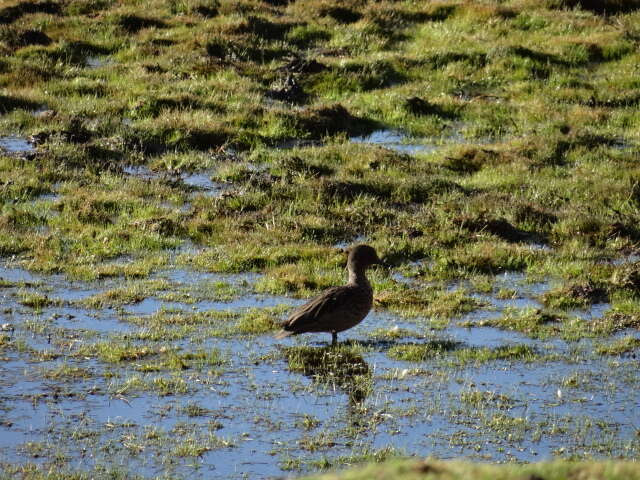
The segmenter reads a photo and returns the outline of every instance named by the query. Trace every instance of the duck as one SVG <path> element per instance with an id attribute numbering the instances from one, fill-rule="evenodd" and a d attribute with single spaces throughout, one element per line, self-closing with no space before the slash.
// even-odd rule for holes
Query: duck
<path id="1" fill-rule="evenodd" d="M 368 314 L 373 304 L 373 289 L 366 275 L 367 268 L 382 263 L 375 249 L 369 245 L 359 244 L 347 250 L 348 254 L 347 266 L 348 272 L 348 280 L 345 285 L 329 288 L 292 312 L 286 321 L 281 324 L 282 329 L 274 335 L 276 339 L 282 339 L 289 336 L 304 333 L 316 333 L 321 332 L 332 333 L 332 346 L 337 344 L 337 334 L 353 327 L 360 323 Z"/>

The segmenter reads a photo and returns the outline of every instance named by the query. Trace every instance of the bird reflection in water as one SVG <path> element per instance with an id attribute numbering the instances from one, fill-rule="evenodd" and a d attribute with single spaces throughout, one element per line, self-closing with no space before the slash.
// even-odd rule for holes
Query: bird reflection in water
<path id="1" fill-rule="evenodd" d="M 338 346 L 318 347 L 302 346 L 285 348 L 284 352 L 289 364 L 289 369 L 293 372 L 299 372 L 313 379 L 314 383 L 341 390 L 348 395 L 350 407 L 358 407 L 373 390 L 373 379 L 369 366 L 362 356 L 354 347 L 347 345 Z"/>

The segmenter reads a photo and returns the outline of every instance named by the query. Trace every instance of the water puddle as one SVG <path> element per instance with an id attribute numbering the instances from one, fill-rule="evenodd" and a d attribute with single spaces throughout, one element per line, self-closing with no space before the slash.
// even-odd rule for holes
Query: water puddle
<path id="1" fill-rule="evenodd" d="M 229 184 L 225 183 L 215 182 L 211 179 L 212 172 L 173 173 L 167 172 L 159 172 L 153 171 L 146 166 L 141 166 L 127 166 L 123 168 L 124 173 L 133 176 L 147 180 L 157 180 L 175 183 L 181 182 L 196 193 L 202 193 L 208 196 L 219 196 L 233 187 Z"/>
<path id="2" fill-rule="evenodd" d="M 55 203 L 60 200 L 62 196 L 58 193 L 50 192 L 51 193 L 46 193 L 38 196 L 34 201 L 50 203 L 51 204 Z M 54 215 L 58 212 L 50 212 L 50 215 Z"/>
<path id="3" fill-rule="evenodd" d="M 404 275 L 400 273 L 395 272 L 391 274 L 391 276 L 396 282 L 405 284 L 409 285 L 415 282 L 414 281 L 413 279 Z"/>
<path id="4" fill-rule="evenodd" d="M 79 308 L 67 307 L 63 308 L 47 310 L 43 312 L 43 316 L 51 313 L 51 316 L 54 320 L 55 325 L 62 328 L 77 331 L 83 330 L 101 334 L 116 333 L 125 333 L 134 330 L 129 324 L 121 321 L 113 315 L 107 315 Z"/>
<path id="5" fill-rule="evenodd" d="M 183 183 L 203 193 L 208 196 L 218 196 L 232 188 L 231 184 L 215 182 L 211 180 L 211 176 L 212 172 L 202 172 L 200 173 L 185 173 L 180 176 Z"/>
<path id="6" fill-rule="evenodd" d="M 98 56 L 88 56 L 85 60 L 85 67 L 89 69 L 96 69 L 112 64 L 113 62 L 110 57 Z"/>
<path id="7" fill-rule="evenodd" d="M 615 266 L 634 263 L 640 261 L 640 254 L 632 254 L 621 258 L 615 259 L 610 262 L 613 265 L 617 265 Z"/>
<path id="8" fill-rule="evenodd" d="M 412 155 L 422 153 L 431 153 L 444 146 L 451 145 L 476 144 L 486 144 L 495 143 L 498 139 L 491 137 L 484 137 L 469 139 L 464 135 L 464 129 L 465 125 L 461 122 L 453 122 L 450 128 L 450 133 L 442 136 L 422 137 L 413 137 L 399 130 L 389 129 L 382 129 L 375 131 L 368 135 L 349 138 L 352 143 L 373 145 L 387 148 L 402 153 Z"/>
<path id="9" fill-rule="evenodd" d="M 323 141 L 318 140 L 300 139 L 290 139 L 274 144 L 274 148 L 287 150 L 292 149 L 302 148 L 319 147 L 324 145 Z"/>
<path id="10" fill-rule="evenodd" d="M 33 111 L 33 116 L 40 119 L 47 119 L 52 117 L 56 115 L 56 112 L 47 105 L 42 104 L 40 107 Z"/>
<path id="11" fill-rule="evenodd" d="M 215 188 L 216 186 L 208 174 L 204 173 L 191 173 L 181 175 L 182 181 L 187 185 L 198 188 L 207 190 Z"/>
<path id="12" fill-rule="evenodd" d="M 39 281 L 41 277 L 37 275 L 31 273 L 23 269 L 17 267 L 13 267 L 8 265 L 0 265 L 0 278 L 6 281 L 16 283 L 20 282 L 23 283 L 35 283 Z"/>
<path id="13" fill-rule="evenodd" d="M 362 235 L 360 235 L 355 237 L 350 240 L 345 240 L 337 243 L 333 245 L 334 248 L 341 249 L 345 249 L 355 245 L 366 243 L 367 243 L 367 237 Z"/>
<path id="14" fill-rule="evenodd" d="M 506 272 L 495 277 L 496 287 L 498 289 L 504 288 L 516 290 L 519 296 L 537 297 L 545 293 L 551 288 L 549 282 L 530 282 L 525 274 L 520 272 Z"/>
<path id="15" fill-rule="evenodd" d="M 8 401 L 7 406 L 14 409 L 17 409 L 20 415 L 7 415 L 0 424 L 0 451 L 8 452 L 17 446 L 30 441 L 39 441 L 46 432 L 46 420 L 49 412 L 47 407 L 42 404 L 34 405 L 27 405 L 26 402 L 16 402 Z M 35 389 L 30 391 L 35 393 Z"/>
<path id="16" fill-rule="evenodd" d="M 375 145 L 387 148 L 398 152 L 412 155 L 418 153 L 429 153 L 435 151 L 439 146 L 433 143 L 420 143 L 419 139 L 410 137 L 398 131 L 392 130 L 378 130 L 366 136 L 351 137 L 350 141 L 354 143 Z"/>
<path id="17" fill-rule="evenodd" d="M 453 340 L 475 347 L 484 347 L 493 348 L 512 345 L 537 345 L 536 341 L 531 339 L 525 335 L 517 332 L 507 331 L 491 327 L 473 327 L 469 328 L 453 327 L 448 327 L 445 331 Z"/>
<path id="18" fill-rule="evenodd" d="M 586 310 L 571 310 L 567 313 L 570 315 L 581 319 L 590 321 L 591 320 L 601 318 L 611 309 L 611 304 L 607 303 L 598 303 L 590 306 L 590 308 Z"/>
<path id="19" fill-rule="evenodd" d="M 14 153 L 14 154 L 35 152 L 35 147 L 28 140 L 22 137 L 16 136 L 6 136 L 4 137 L 0 137 L 0 149 L 8 153 Z"/>
<path id="20" fill-rule="evenodd" d="M 150 170 L 147 166 L 143 165 L 132 165 L 123 167 L 123 172 L 128 175 L 133 176 L 147 180 L 160 179 L 167 177 L 161 173 Z"/>
<path id="21" fill-rule="evenodd" d="M 613 144 L 611 144 L 611 147 L 617 150 L 624 151 L 638 151 L 638 146 L 637 146 L 633 143 L 632 142 L 625 139 L 619 138 L 614 140 Z"/>

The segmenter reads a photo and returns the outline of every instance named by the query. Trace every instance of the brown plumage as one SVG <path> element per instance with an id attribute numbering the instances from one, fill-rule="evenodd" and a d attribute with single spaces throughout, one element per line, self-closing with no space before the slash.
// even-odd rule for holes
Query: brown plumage
<path id="1" fill-rule="evenodd" d="M 275 335 L 278 340 L 287 336 L 310 332 L 328 332 L 332 334 L 332 345 L 337 342 L 337 333 L 349 329 L 361 322 L 371 309 L 373 301 L 373 290 L 366 276 L 366 269 L 372 265 L 381 263 L 375 250 L 367 245 L 360 245 L 350 248 L 347 265 L 349 276 L 348 283 L 343 286 L 329 288 L 307 303 L 296 309 L 282 325 L 282 330 Z"/>

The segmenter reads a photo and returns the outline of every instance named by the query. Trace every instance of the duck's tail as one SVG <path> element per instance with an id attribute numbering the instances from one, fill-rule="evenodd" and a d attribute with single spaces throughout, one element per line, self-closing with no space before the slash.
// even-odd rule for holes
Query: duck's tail
<path id="1" fill-rule="evenodd" d="M 287 337 L 294 334 L 295 332 L 282 329 L 283 330 L 281 330 L 275 334 L 274 333 L 274 338 L 279 340 Z"/>

